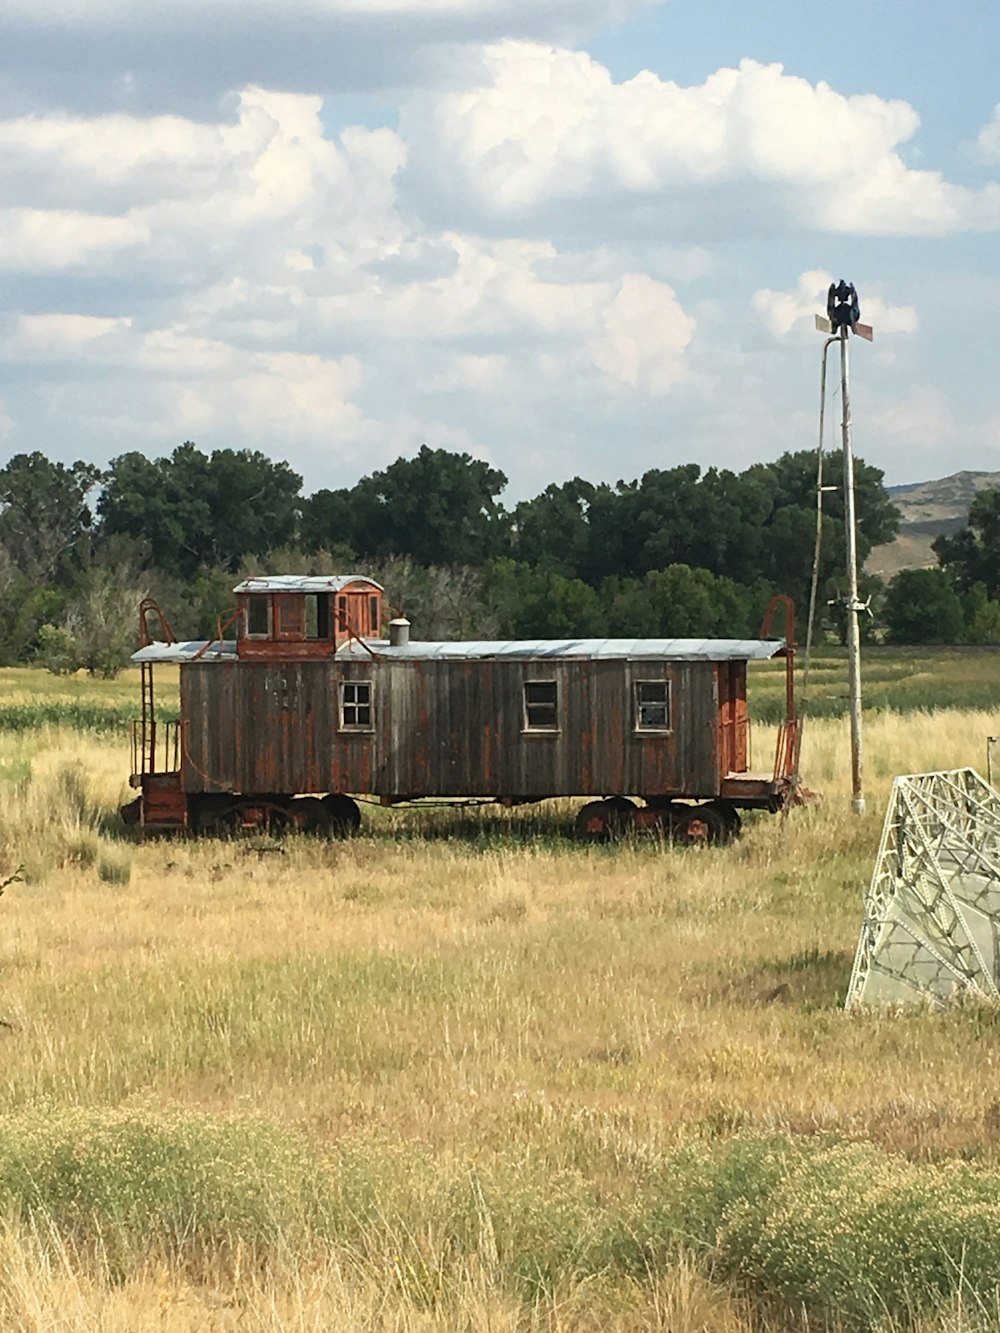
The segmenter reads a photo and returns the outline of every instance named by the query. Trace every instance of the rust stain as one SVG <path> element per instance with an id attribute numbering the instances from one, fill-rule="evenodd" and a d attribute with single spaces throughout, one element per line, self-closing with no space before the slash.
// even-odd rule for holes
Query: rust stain
<path id="1" fill-rule="evenodd" d="M 274 593 L 270 612 L 276 637 L 259 640 L 240 639 L 240 655 L 223 663 L 204 659 L 181 664 L 182 738 L 177 786 L 193 793 L 234 790 L 254 800 L 325 790 L 376 794 L 387 800 L 421 796 L 539 799 L 548 796 L 734 797 L 759 804 L 771 798 L 773 784 L 798 755 L 794 721 L 779 736 L 774 755 L 778 773 L 763 785 L 725 783 L 745 770 L 747 757 L 746 663 L 743 659 L 581 658 L 544 650 L 534 657 L 455 655 L 332 655 L 337 616 L 331 617 L 328 641 L 295 638 L 311 629 L 300 594 Z M 671 705 L 670 730 L 653 735 L 636 728 L 635 681 L 668 680 Z M 541 680 L 554 682 L 558 727 L 529 726 L 524 710 L 524 683 Z M 341 718 L 341 682 L 371 684 L 371 729 Z M 145 764 L 152 737 L 140 727 L 135 742 L 138 763 Z M 370 584 L 364 583 L 356 613 L 372 619 Z M 151 811 L 158 796 L 151 790 L 147 803 Z"/>

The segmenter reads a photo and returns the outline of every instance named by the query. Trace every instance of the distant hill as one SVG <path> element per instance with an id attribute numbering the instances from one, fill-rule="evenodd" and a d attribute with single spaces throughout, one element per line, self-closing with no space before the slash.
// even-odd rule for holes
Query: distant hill
<path id="1" fill-rule="evenodd" d="M 867 570 L 887 580 L 902 569 L 935 566 L 937 562 L 930 545 L 937 536 L 956 531 L 965 525 L 972 500 L 979 490 L 1000 486 L 1000 472 L 980 472 L 962 471 L 942 479 L 886 488 L 901 514 L 900 533 L 894 541 L 873 549 L 866 564 Z"/>

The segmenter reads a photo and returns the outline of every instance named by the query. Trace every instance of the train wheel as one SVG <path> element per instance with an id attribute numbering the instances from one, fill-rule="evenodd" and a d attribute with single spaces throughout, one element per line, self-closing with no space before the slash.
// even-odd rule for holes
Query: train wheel
<path id="1" fill-rule="evenodd" d="M 282 838 L 295 829 L 291 813 L 283 799 L 255 798 L 237 803 L 236 814 L 241 832 L 264 832 L 274 838 Z"/>
<path id="2" fill-rule="evenodd" d="M 575 822 L 575 836 L 581 840 L 593 842 L 605 842 L 611 838 L 616 820 L 614 811 L 608 801 L 596 800 L 587 803 L 578 811 Z"/>
<path id="3" fill-rule="evenodd" d="M 142 796 L 135 798 L 131 801 L 121 806 L 119 812 L 124 823 L 128 826 L 138 826 L 141 819 Z"/>
<path id="4" fill-rule="evenodd" d="M 272 805 L 267 808 L 265 819 L 265 827 L 270 836 L 281 839 L 294 830 L 294 824 L 290 812 L 282 806 Z"/>
<path id="5" fill-rule="evenodd" d="M 722 809 L 712 803 L 687 807 L 675 806 L 673 810 L 675 840 L 685 845 L 700 845 L 719 844 L 731 841 L 733 834 L 732 826 Z"/>
<path id="6" fill-rule="evenodd" d="M 291 815 L 283 800 L 267 797 L 249 797 L 237 799 L 220 811 L 214 823 L 206 830 L 226 836 L 238 837 L 250 833 L 265 833 L 275 838 L 281 838 L 287 835 L 294 827 Z"/>
<path id="7" fill-rule="evenodd" d="M 292 801 L 289 807 L 289 814 L 294 827 L 305 834 L 323 836 L 330 833 L 332 822 L 331 816 L 321 799 L 313 797 L 301 797 Z"/>
<path id="8" fill-rule="evenodd" d="M 720 813 L 725 823 L 729 834 L 719 841 L 730 841 L 740 836 L 742 829 L 742 821 L 739 811 L 728 800 L 711 801 L 701 809 L 709 808 Z"/>
<path id="9" fill-rule="evenodd" d="M 235 800 L 230 796 L 211 794 L 203 794 L 191 798 L 191 829 L 197 834 L 220 837 L 235 837 L 240 831 L 240 821 Z"/>
<path id="10" fill-rule="evenodd" d="M 321 803 L 327 813 L 328 827 L 334 836 L 347 837 L 357 832 L 361 824 L 361 813 L 358 805 L 351 797 L 341 794 L 332 794 L 323 798 Z"/>
<path id="11" fill-rule="evenodd" d="M 611 836 L 615 839 L 619 839 L 633 832 L 636 826 L 635 821 L 638 808 L 635 802 L 623 796 L 617 795 L 607 798 L 606 804 L 611 812 Z"/>

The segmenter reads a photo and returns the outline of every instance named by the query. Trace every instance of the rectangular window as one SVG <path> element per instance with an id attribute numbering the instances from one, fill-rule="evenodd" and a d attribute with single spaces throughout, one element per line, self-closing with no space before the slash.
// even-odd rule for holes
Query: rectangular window
<path id="1" fill-rule="evenodd" d="M 337 597 L 337 613 L 338 627 L 342 630 L 348 629 L 348 598 L 345 594 Z"/>
<path id="2" fill-rule="evenodd" d="M 524 729 L 531 731 L 558 731 L 558 686 L 556 681 L 529 681 L 524 683 Z"/>
<path id="3" fill-rule="evenodd" d="M 300 640 L 305 636 L 305 614 L 304 599 L 301 594 L 287 594 L 275 596 L 275 603 L 277 615 L 277 639 Z"/>
<path id="4" fill-rule="evenodd" d="M 370 596 L 369 601 L 369 631 L 372 636 L 377 637 L 380 632 L 380 599 L 376 596 Z"/>
<path id="5" fill-rule="evenodd" d="M 662 680 L 658 681 L 634 681 L 635 709 L 635 730 L 645 732 L 662 732 L 671 730 L 669 682 Z"/>
<path id="6" fill-rule="evenodd" d="M 254 595 L 247 598 L 246 609 L 246 635 L 250 638 L 260 638 L 265 639 L 271 637 L 271 599 L 269 595 Z"/>
<path id="7" fill-rule="evenodd" d="M 345 729 L 372 730 L 373 709 L 372 704 L 372 686 L 370 682 L 359 682 L 343 681 L 340 685 L 341 709 L 341 728 Z"/>
<path id="8" fill-rule="evenodd" d="M 312 640 L 327 640 L 330 636 L 329 594 L 305 594 L 305 638 Z"/>

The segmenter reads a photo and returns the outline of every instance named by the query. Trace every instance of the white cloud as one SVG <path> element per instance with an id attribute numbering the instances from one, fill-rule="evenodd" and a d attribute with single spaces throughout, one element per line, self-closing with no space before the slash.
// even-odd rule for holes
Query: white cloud
<path id="1" fill-rule="evenodd" d="M 643 389 L 661 395 L 687 376 L 684 355 L 694 332 L 694 322 L 684 311 L 670 288 L 643 275 L 629 274 L 624 277 L 619 291 L 600 315 L 600 335 L 590 344 L 590 354 L 595 365 L 612 379 L 633 389 Z"/>
<path id="2" fill-rule="evenodd" d="M 334 139 L 323 128 L 320 98 L 245 89 L 231 121 L 195 126 L 174 117 L 159 118 L 146 145 L 141 124 L 123 117 L 75 122 L 64 116 L 31 122 L 30 147 L 54 208 L 32 210 L 40 237 L 67 195 L 91 189 L 97 204 L 105 187 L 123 190 L 131 228 L 105 237 L 107 247 L 137 239 L 128 269 L 133 305 L 97 315 L 58 310 L 13 319 L 3 350 L 8 361 L 53 366 L 45 405 L 53 421 L 82 420 L 97 433 L 225 437 L 266 447 L 275 439 L 329 440 L 331 451 L 345 450 L 351 441 L 398 438 L 416 418 L 398 405 L 377 408 L 378 428 L 356 400 L 366 384 L 354 348 L 385 362 L 391 347 L 401 348 L 398 363 L 423 391 L 497 399 L 508 391 L 506 352 L 455 349 L 469 339 L 497 340 L 523 357 L 517 377 L 538 374 L 531 348 L 550 343 L 565 374 L 584 363 L 642 391 L 661 392 L 678 374 L 683 316 L 669 287 L 635 275 L 623 282 L 627 254 L 561 256 L 551 242 L 489 240 L 460 233 L 423 234 L 400 214 L 394 184 L 406 147 L 394 132 L 354 127 Z M 416 438 L 466 437 L 459 425 L 431 419 L 411 427 Z M 59 383 L 60 364 L 70 360 L 100 370 L 85 384 Z M 136 302 L 148 275 L 166 284 L 166 294 Z M 17 142 L 21 122 L 0 126 L 0 152 Z M 100 215 L 79 213 L 81 236 L 101 229 Z M 87 251 L 81 244 L 60 254 L 86 268 Z M 651 327 L 666 314 L 667 332 Z"/>
<path id="3" fill-rule="evenodd" d="M 177 116 L 136 117 L 117 114 L 86 118 L 58 115 L 28 116 L 0 121 L 0 163 L 7 201 L 32 204 L 70 197 L 85 203 L 88 199 L 106 199 L 108 191 L 125 186 L 133 203 L 138 195 L 194 195 L 213 182 L 226 147 L 224 126 L 197 123 Z"/>
<path id="4" fill-rule="evenodd" d="M 937 388 L 928 385 L 915 387 L 906 396 L 883 403 L 874 413 L 873 422 L 875 427 L 892 440 L 914 448 L 942 447 L 954 438 L 956 431 L 955 415 L 948 396 Z"/>
<path id="5" fill-rule="evenodd" d="M 446 369 L 435 375 L 428 383 L 428 390 L 433 393 L 481 392 L 498 390 L 503 387 L 509 368 L 509 361 L 506 356 L 497 354 L 487 355 L 475 355 L 463 354 L 451 358 Z"/>
<path id="6" fill-rule="evenodd" d="M 188 438 L 261 447 L 280 458 L 283 447 L 293 443 L 292 463 L 315 456 L 322 446 L 331 460 L 372 439 L 373 427 L 353 399 L 363 379 L 362 365 L 354 358 L 333 359 L 291 352 L 249 355 L 220 347 L 221 362 L 194 367 L 184 356 L 164 352 L 161 338 L 156 337 L 122 357 L 100 377 L 52 382 L 39 396 L 50 421 L 109 436 L 110 447 L 149 447 L 152 441 L 175 442 Z"/>
<path id="7" fill-rule="evenodd" d="M 810 259 L 789 243 L 777 292 L 748 290 L 745 256 L 714 244 L 721 226 L 739 233 L 747 212 L 795 225 L 805 198 L 817 198 L 828 170 L 849 178 L 854 147 L 823 168 L 789 131 L 786 157 L 774 145 L 768 98 L 792 97 L 785 118 L 803 118 L 820 91 L 760 65 L 722 72 L 694 90 L 646 76 L 622 86 L 585 55 L 522 44 L 506 44 L 460 126 L 446 116 L 440 144 L 427 138 L 460 95 L 443 92 L 408 111 L 402 129 L 330 128 L 333 113 L 319 96 L 249 86 L 209 118 L 54 115 L 0 119 L 0 168 L 7 212 L 0 216 L 0 266 L 18 270 L 2 325 L 7 429 L 65 456 L 106 457 L 125 448 L 165 449 L 190 436 L 205 447 L 249 445 L 289 459 L 316 486 L 359 475 L 425 442 L 494 458 L 521 496 L 561 475 L 632 475 L 649 466 L 690 459 L 734 465 L 812 443 L 812 382 L 788 373 L 798 333 L 810 339 L 831 275 L 816 269 L 795 277 Z M 838 136 L 871 132 L 884 159 L 916 118 L 911 108 L 874 99 L 860 107 L 825 90 L 844 117 Z M 884 336 L 918 329 L 917 311 L 886 299 L 894 280 L 867 289 L 859 262 L 863 315 Z M 483 88 L 509 120 L 509 139 L 483 140 Z M 523 56 L 534 71 L 521 104 L 511 69 Z M 751 299 L 774 340 L 760 338 L 746 305 Z M 904 403 L 906 366 L 897 368 L 892 395 Z M 863 379 L 872 390 L 882 363 L 873 357 Z M 618 457 L 608 443 L 626 439 L 629 453 Z"/>
<path id="8" fill-rule="evenodd" d="M 127 318 L 99 317 L 74 313 L 49 313 L 38 315 L 23 315 L 16 319 L 13 333 L 7 341 L 4 351 L 10 357 L 44 358 L 89 355 L 94 355 L 95 349 L 114 341 L 114 335 L 127 332 L 133 322 Z"/>
<path id="9" fill-rule="evenodd" d="M 871 95 L 845 97 L 830 87 L 785 74 L 782 67 L 744 60 L 738 69 L 721 69 L 698 86 L 683 87 L 646 72 L 616 85 L 607 69 L 584 52 L 509 39 L 486 48 L 479 87 L 415 95 L 404 112 L 402 125 L 416 161 L 455 202 L 470 196 L 484 214 L 511 220 L 589 199 L 602 202 L 602 219 L 618 196 L 658 203 L 663 219 L 679 216 L 689 223 L 692 207 L 717 227 L 720 209 L 731 211 L 731 227 L 745 230 L 759 208 L 814 230 L 866 234 L 940 234 L 959 228 L 1000 226 L 1000 187 L 991 186 L 978 193 L 946 182 L 938 172 L 908 169 L 896 150 L 918 130 L 919 118 L 910 104 Z"/>
<path id="10" fill-rule="evenodd" d="M 668 0 L 281 0 L 141 0 L 3 0 L 0 51 L 0 101 L 39 111 L 51 106 L 92 111 L 135 108 L 180 111 L 208 121 L 223 96 L 249 83 L 294 92 L 326 92 L 336 95 L 378 92 L 386 99 L 398 96 L 398 89 L 466 82 L 481 43 L 511 36 L 572 43 L 601 27 Z"/>
<path id="11" fill-rule="evenodd" d="M 753 295 L 753 306 L 761 322 L 774 336 L 783 337 L 793 333 L 799 336 L 810 335 L 815 339 L 814 316 L 825 314 L 829 285 L 836 280 L 831 274 L 821 270 L 810 270 L 800 276 L 797 287 L 789 292 L 761 289 Z M 917 312 L 913 306 L 893 305 L 877 295 L 868 297 L 863 288 L 859 291 L 862 321 L 875 327 L 876 338 L 898 333 L 913 334 L 920 324 Z"/>
<path id="12" fill-rule="evenodd" d="M 102 260 L 121 250 L 138 246 L 149 239 L 149 228 L 140 218 L 118 217 L 74 211 L 7 208 L 0 210 L 0 270 L 25 272 L 69 269 L 85 263 Z"/>
<path id="13" fill-rule="evenodd" d="M 302 245 L 350 251 L 352 264 L 378 255 L 401 240 L 402 228 L 395 216 L 395 176 L 405 159 L 405 146 L 390 129 L 348 128 L 335 140 L 324 133 L 321 98 L 247 88 L 240 94 L 234 119 L 201 126 L 172 116 L 146 121 L 121 116 L 73 120 L 64 116 L 0 122 L 0 175 L 10 182 L 7 197 L 21 195 L 23 206 L 0 210 L 0 268 L 23 271 L 76 268 L 112 259 L 141 287 L 146 274 L 191 286 L 220 271 L 287 274 L 312 262 Z M 109 198 L 122 204 L 118 216 L 105 212 Z"/>

